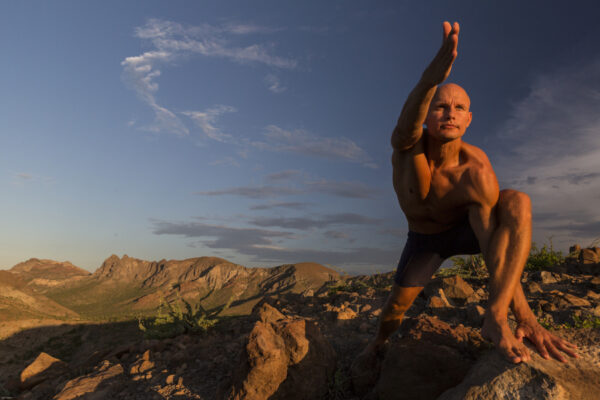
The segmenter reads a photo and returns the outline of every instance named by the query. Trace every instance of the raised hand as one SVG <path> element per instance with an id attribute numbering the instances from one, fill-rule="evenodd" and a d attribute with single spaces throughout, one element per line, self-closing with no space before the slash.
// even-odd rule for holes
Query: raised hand
<path id="1" fill-rule="evenodd" d="M 459 28 L 459 24 L 455 21 L 452 27 L 449 22 L 445 21 L 443 24 L 443 42 L 438 52 L 424 72 L 421 80 L 433 86 L 438 85 L 444 81 L 449 76 L 452 65 L 457 56 L 457 51 Z"/>

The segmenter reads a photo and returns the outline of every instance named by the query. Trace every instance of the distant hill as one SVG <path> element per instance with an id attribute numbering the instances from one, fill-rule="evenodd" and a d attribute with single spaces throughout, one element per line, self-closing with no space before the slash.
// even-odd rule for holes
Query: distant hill
<path id="1" fill-rule="evenodd" d="M 37 292 L 28 286 L 26 281 L 20 275 L 9 271 L 0 270 L 0 320 L 4 321 L 34 318 L 67 318 L 69 319 L 78 318 L 78 314 L 71 310 L 57 303 L 46 296 Z"/>
<path id="2" fill-rule="evenodd" d="M 233 304 L 228 312 L 232 314 L 246 314 L 264 295 L 287 292 L 300 293 L 309 290 L 317 290 L 327 283 L 340 279 L 339 273 L 322 265 L 315 263 L 288 264 L 270 268 L 248 268 L 217 257 L 200 257 L 181 260 L 148 261 L 126 256 L 110 255 L 93 274 L 66 262 L 32 259 L 16 265 L 10 271 L 12 279 L 18 279 L 19 285 L 46 296 L 61 305 L 84 317 L 96 319 L 129 317 L 155 311 L 162 300 L 171 301 L 182 299 L 193 303 L 200 302 L 206 308 L 219 307 L 231 300 Z"/>
<path id="3" fill-rule="evenodd" d="M 77 280 L 83 277 L 91 275 L 90 272 L 80 268 L 67 261 L 61 262 L 52 260 L 32 258 L 24 262 L 17 264 L 10 269 L 11 272 L 17 275 L 30 286 L 40 289 L 46 287 L 52 287 L 62 285 L 69 281 Z"/>

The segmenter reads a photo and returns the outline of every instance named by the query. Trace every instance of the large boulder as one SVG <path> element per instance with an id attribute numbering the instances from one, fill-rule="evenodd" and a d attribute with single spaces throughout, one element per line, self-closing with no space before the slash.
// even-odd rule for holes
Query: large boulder
<path id="1" fill-rule="evenodd" d="M 124 383 L 124 370 L 121 364 L 112 364 L 106 360 L 93 371 L 89 374 L 75 378 L 69 381 L 61 388 L 60 392 L 53 397 L 54 400 L 61 400 L 84 399 L 96 400 L 114 398 L 113 395 L 120 390 Z"/>
<path id="2" fill-rule="evenodd" d="M 437 318 L 422 314 L 415 319 L 407 320 L 402 328 L 403 334 L 401 339 L 390 344 L 382 360 L 378 379 L 366 398 L 381 399 L 435 399 L 446 390 L 459 384 L 475 362 L 479 353 L 488 347 L 486 343 L 476 330 L 461 325 L 453 327 Z M 366 394 L 369 388 L 365 387 L 367 382 L 353 381 L 354 389 L 361 394 Z M 361 375 L 353 371 L 353 380 Z"/>
<path id="3" fill-rule="evenodd" d="M 438 400 L 474 400 L 484 399 L 488 400 L 513 399 L 518 400 L 543 399 L 554 400 L 569 399 L 590 400 L 597 399 L 600 392 L 600 345 L 594 348 L 580 349 L 581 358 L 575 359 L 571 358 L 568 363 L 564 364 L 554 360 L 546 360 L 541 357 L 532 349 L 532 359 L 529 363 L 512 364 L 507 361 L 496 351 L 492 351 L 482 356 L 472 368 L 461 384 L 445 392 Z"/>
<path id="4" fill-rule="evenodd" d="M 247 400 L 306 399 L 320 398 L 327 393 L 329 381 L 335 370 L 335 354 L 333 349 L 313 322 L 298 318 L 281 318 L 282 314 L 267 303 L 263 303 L 258 310 L 259 318 L 249 336 L 238 367 L 233 374 L 232 388 L 226 393 L 225 398 L 233 400 L 243 399 Z"/>
<path id="5" fill-rule="evenodd" d="M 66 363 L 46 353 L 41 352 L 36 359 L 23 370 L 20 375 L 20 387 L 23 391 L 31 388 L 46 380 L 54 379 L 61 375 L 68 373 L 68 368 Z"/>

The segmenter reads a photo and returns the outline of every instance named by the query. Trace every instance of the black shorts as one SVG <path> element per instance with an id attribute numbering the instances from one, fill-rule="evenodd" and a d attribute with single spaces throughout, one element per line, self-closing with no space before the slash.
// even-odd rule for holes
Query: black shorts
<path id="1" fill-rule="evenodd" d="M 399 286 L 410 287 L 425 286 L 446 258 L 456 255 L 463 254 L 477 254 L 481 252 L 478 241 L 473 231 L 467 217 L 462 222 L 446 231 L 434 234 L 425 234 L 409 231 L 407 241 L 400 259 L 394 279 Z M 438 263 L 427 263 L 430 265 L 419 265 L 415 262 L 408 269 L 407 267 L 412 257 L 420 253 L 435 254 L 439 255 L 442 260 Z"/>

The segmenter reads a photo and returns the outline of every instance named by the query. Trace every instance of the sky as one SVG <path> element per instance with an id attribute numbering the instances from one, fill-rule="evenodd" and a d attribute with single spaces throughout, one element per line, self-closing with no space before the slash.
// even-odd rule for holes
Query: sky
<path id="1" fill-rule="evenodd" d="M 34 257 L 65 261 L 94 272 L 111 253 L 152 260 L 216 256 L 250 267 L 266 267 L 312 260 L 348 273 L 376 273 L 394 269 L 406 240 L 407 224 L 392 187 L 390 136 L 407 96 L 441 44 L 443 20 L 461 23 L 457 60 L 447 81 L 461 84 L 471 96 L 473 120 L 463 139 L 486 151 L 502 187 L 522 190 L 532 196 L 534 241 L 566 252 L 570 244 L 589 245 L 600 236 L 600 53 L 596 29 L 600 6 L 594 1 L 555 2 L 407 1 L 239 1 L 54 1 L 5 1 L 0 3 L 0 111 L 0 217 L 0 269 Z"/>

